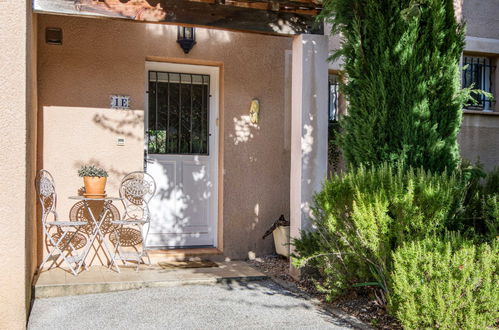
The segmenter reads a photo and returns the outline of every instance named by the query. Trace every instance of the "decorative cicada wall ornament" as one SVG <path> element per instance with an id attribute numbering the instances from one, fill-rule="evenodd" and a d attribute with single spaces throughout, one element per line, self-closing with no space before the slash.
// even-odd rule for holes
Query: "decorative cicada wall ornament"
<path id="1" fill-rule="evenodd" d="M 258 99 L 254 99 L 251 101 L 250 112 L 250 122 L 253 124 L 258 124 L 259 120 L 260 105 Z"/>

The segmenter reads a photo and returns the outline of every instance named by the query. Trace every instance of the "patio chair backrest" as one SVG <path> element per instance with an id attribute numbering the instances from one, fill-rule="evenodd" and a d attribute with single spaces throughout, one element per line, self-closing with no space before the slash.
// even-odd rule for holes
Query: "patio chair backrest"
<path id="1" fill-rule="evenodd" d="M 57 197 L 54 180 L 51 174 L 46 170 L 39 170 L 36 180 L 36 188 L 38 196 L 42 209 L 42 222 L 45 224 L 49 216 L 52 214 L 54 218 L 53 220 L 57 221 L 56 203 L 57 205 Z"/>
<path id="2" fill-rule="evenodd" d="M 139 220 L 148 222 L 150 220 L 150 216 L 148 203 L 154 195 L 156 191 L 156 183 L 152 176 L 142 171 L 136 171 L 128 174 L 124 177 L 120 185 L 119 193 L 121 198 L 123 198 L 123 203 L 125 210 L 123 219 L 128 220 Z"/>

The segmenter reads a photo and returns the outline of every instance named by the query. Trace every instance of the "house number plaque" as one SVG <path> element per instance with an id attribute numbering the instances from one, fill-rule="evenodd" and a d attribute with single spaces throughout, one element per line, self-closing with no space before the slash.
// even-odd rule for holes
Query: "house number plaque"
<path id="1" fill-rule="evenodd" d="M 130 96 L 118 95 L 111 95 L 110 100 L 111 98 L 111 108 L 114 109 L 129 109 L 130 107 Z"/>

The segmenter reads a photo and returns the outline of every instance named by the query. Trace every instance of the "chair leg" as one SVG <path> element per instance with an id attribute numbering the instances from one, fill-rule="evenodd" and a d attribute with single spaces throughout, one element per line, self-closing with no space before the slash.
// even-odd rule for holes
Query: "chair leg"
<path id="1" fill-rule="evenodd" d="M 151 265 L 151 262 L 149 254 L 145 248 L 145 241 L 143 233 L 143 226 L 140 224 L 132 224 L 132 226 L 137 226 L 141 236 L 142 240 L 142 245 L 140 249 L 134 247 L 136 254 L 136 259 L 132 259 L 137 261 L 136 271 L 139 271 L 141 263 L 147 263 L 143 260 L 146 256 L 149 264 L 147 265 Z M 127 259 L 123 259 L 119 248 L 121 247 L 120 235 L 120 231 L 125 227 L 122 223 L 115 231 L 116 239 L 117 240 L 113 257 L 115 259 L 117 255 L 125 266 L 127 263 Z"/>
<path id="2" fill-rule="evenodd" d="M 80 260 L 79 261 L 80 257 L 76 249 L 71 242 L 74 237 L 76 236 L 79 231 L 78 227 L 75 231 L 68 235 L 68 241 L 61 251 L 61 254 L 68 246 L 72 249 L 68 252 L 68 255 L 62 255 L 63 258 L 70 268 L 74 276 L 78 275 L 81 265 L 84 260 Z M 70 257 L 77 258 L 72 262 L 76 265 L 73 266 L 71 262 L 66 258 L 68 258 Z M 69 232 L 64 232 L 67 233 Z"/>
<path id="3" fill-rule="evenodd" d="M 72 261 L 76 264 L 73 266 L 71 261 L 67 259 L 73 255 L 74 253 L 73 257 L 78 258 L 78 254 L 77 251 L 71 243 L 72 238 L 75 236 L 78 231 L 77 229 L 72 235 L 68 235 L 69 231 L 64 231 L 60 238 L 56 242 L 53 237 L 49 232 L 48 229 L 44 229 L 45 235 L 49 240 L 54 247 L 44 259 L 39 267 L 39 271 L 42 271 L 43 267 L 51 256 L 57 251 L 63 260 L 68 266 L 73 274 L 74 275 L 78 275 L 79 267 L 78 268 L 80 261 Z M 64 240 L 67 236 L 67 241 L 65 245 L 61 249 L 59 246 Z M 69 246 L 71 250 L 67 256 L 63 251 Z"/>
<path id="4" fill-rule="evenodd" d="M 142 241 L 141 247 L 139 252 L 138 250 L 137 252 L 137 264 L 136 271 L 138 272 L 140 265 L 140 264 L 142 261 L 144 253 L 144 249 L 143 248 L 144 242 Z M 142 229 L 142 226 L 139 224 L 137 224 L 138 229 L 140 233 L 140 234 L 143 241 Z M 136 250 L 138 249 L 136 248 L 135 248 Z"/>
<path id="5" fill-rule="evenodd" d="M 59 245 L 65 237 L 66 233 L 63 233 L 60 238 L 56 241 L 50 233 L 48 228 L 44 228 L 44 233 L 46 238 L 48 238 L 53 247 L 53 249 L 49 251 L 49 252 L 43 260 L 39 268 L 40 272 L 42 270 L 44 265 L 48 262 L 49 258 L 53 256 L 55 252 L 59 252 L 59 255 L 62 255 L 62 251 L 59 249 Z"/>
<path id="6" fill-rule="evenodd" d="M 148 232 L 148 228 L 145 235 L 144 234 L 144 230 L 143 225 L 139 225 L 142 239 L 141 254 L 142 258 L 144 256 L 146 256 L 148 261 L 148 265 L 151 266 L 151 262 L 149 254 L 146 247 L 147 238 Z"/>
<path id="7" fill-rule="evenodd" d="M 119 225 L 119 227 L 114 229 L 115 234 L 116 238 L 116 244 L 114 253 L 112 257 L 115 262 L 115 264 L 119 271 L 119 267 L 117 263 L 116 262 L 116 257 L 117 255 L 122 263 L 125 264 L 119 250 L 120 246 L 120 231 L 122 230 L 123 226 L 124 225 Z"/>
<path id="8" fill-rule="evenodd" d="M 141 227 L 141 233 L 143 238 L 142 247 L 143 254 L 144 252 L 147 257 L 148 261 L 148 265 L 150 266 L 152 265 L 151 262 L 149 254 L 147 248 L 146 244 L 147 240 L 147 238 L 149 230 L 149 223 L 147 223 L 147 229 L 145 235 L 143 235 L 143 224 Z"/>

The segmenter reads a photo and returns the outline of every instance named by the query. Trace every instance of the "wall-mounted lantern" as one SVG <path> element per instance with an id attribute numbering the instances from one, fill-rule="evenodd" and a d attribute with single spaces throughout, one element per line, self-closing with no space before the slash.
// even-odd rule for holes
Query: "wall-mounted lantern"
<path id="1" fill-rule="evenodd" d="M 193 47 L 196 43 L 195 36 L 195 29 L 192 27 L 188 27 L 178 26 L 178 29 L 177 42 L 183 50 L 185 54 L 188 54 L 189 52 Z"/>

